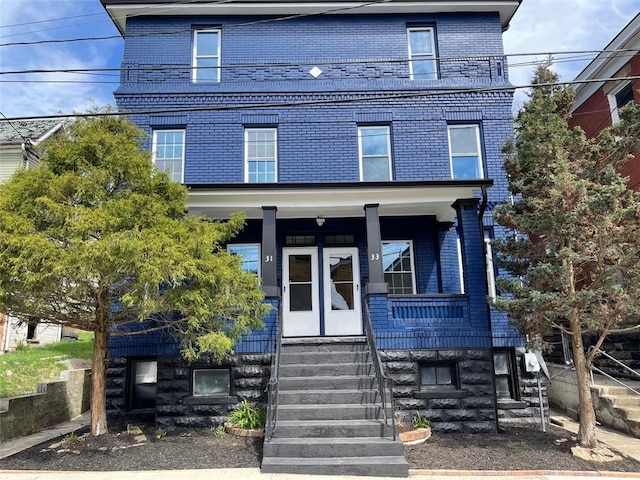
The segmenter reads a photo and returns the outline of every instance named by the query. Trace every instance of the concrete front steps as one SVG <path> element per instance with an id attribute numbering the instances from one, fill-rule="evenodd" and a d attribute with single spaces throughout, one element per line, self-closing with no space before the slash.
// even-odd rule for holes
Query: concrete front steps
<path id="1" fill-rule="evenodd" d="M 620 431 L 628 433 L 636 438 L 640 438 L 640 395 L 635 394 L 631 391 L 623 386 L 610 385 L 592 385 L 591 389 L 597 420 L 604 425 L 608 426 Z M 635 390 L 640 391 L 640 382 L 631 382 L 624 383 L 632 383 Z"/>
<path id="2" fill-rule="evenodd" d="M 402 443 L 393 440 L 392 426 L 385 426 L 380 395 L 365 337 L 319 337 L 321 338 L 286 339 L 282 346 L 280 367 L 278 423 L 272 439 L 265 439 L 261 471 L 265 473 L 279 473 L 408 477 L 408 464 L 404 458 Z M 387 398 L 387 415 L 393 415 Z"/>

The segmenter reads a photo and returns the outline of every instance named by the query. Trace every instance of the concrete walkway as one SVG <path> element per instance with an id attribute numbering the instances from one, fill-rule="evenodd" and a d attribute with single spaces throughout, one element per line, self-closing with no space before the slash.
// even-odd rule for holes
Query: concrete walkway
<path id="1" fill-rule="evenodd" d="M 326 480 L 330 478 L 337 480 L 392 480 L 384 477 L 324 476 L 314 475 L 262 474 L 258 468 L 235 468 L 231 469 L 206 469 L 151 471 L 85 472 L 25 471 L 14 471 L 0 470 L 0 480 L 156 480 L 160 478 L 164 480 Z M 592 479 L 596 477 L 603 480 L 625 478 L 640 479 L 640 473 L 606 472 L 606 464 L 602 464 L 602 472 L 515 471 L 454 471 L 410 470 L 411 480 L 452 480 L 457 479 L 474 480 L 503 480 L 508 477 L 516 477 L 520 480 L 565 480 L 569 478 L 580 480 Z M 85 413 L 73 420 L 34 434 L 0 444 L 0 458 L 4 458 L 26 449 L 89 425 L 90 421 L 89 414 Z M 598 439 L 603 443 L 640 462 L 640 440 L 621 433 L 598 427 Z M 578 423 L 559 412 L 552 411 L 551 416 L 555 423 L 561 423 L 562 427 L 577 434 Z"/>

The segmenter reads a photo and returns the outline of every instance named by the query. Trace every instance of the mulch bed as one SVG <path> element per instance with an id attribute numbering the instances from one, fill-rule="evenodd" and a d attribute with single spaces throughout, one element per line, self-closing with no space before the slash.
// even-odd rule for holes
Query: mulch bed
<path id="1" fill-rule="evenodd" d="M 98 437 L 89 436 L 86 429 L 73 435 L 44 443 L 0 461 L 0 470 L 34 470 L 101 471 L 210 468 L 258 468 L 262 457 L 262 439 L 234 437 L 214 429 L 185 429 L 171 428 L 161 432 L 152 426 L 142 426 L 143 435 L 127 432 L 127 426 L 111 424 L 109 429 L 112 433 Z M 575 443 L 570 433 L 556 427 L 551 427 L 547 434 L 535 429 L 509 428 L 504 433 L 467 435 L 434 433 L 432 437 L 422 444 L 405 447 L 405 455 L 412 469 L 477 470 L 548 470 L 640 472 L 640 463 L 628 458 L 616 462 L 602 463 L 587 461 L 572 456 L 570 449 Z"/>

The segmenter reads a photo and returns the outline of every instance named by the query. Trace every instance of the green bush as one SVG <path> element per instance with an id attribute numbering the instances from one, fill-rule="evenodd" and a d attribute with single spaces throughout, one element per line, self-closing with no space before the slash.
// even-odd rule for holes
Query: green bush
<path id="1" fill-rule="evenodd" d="M 247 400 L 243 400 L 240 407 L 230 412 L 228 419 L 229 423 L 237 428 L 250 429 L 259 429 L 264 428 L 266 421 L 266 414 L 263 408 L 256 405 L 250 405 Z"/>
<path id="2" fill-rule="evenodd" d="M 426 417 L 422 415 L 418 412 L 415 412 L 413 416 L 412 422 L 412 426 L 414 429 L 423 428 L 430 428 L 431 426 L 430 422 Z"/>

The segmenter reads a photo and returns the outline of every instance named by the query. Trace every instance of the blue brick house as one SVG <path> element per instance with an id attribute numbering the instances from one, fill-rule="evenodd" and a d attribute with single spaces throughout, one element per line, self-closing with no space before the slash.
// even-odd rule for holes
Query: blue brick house
<path id="1" fill-rule="evenodd" d="M 276 347 L 314 348 L 320 354 L 326 345 L 363 341 L 371 353 L 374 339 L 384 373 L 393 380 L 394 408 L 407 416 L 418 410 L 440 431 L 495 432 L 498 423 L 537 421 L 538 398 L 535 383 L 519 368 L 522 340 L 503 315 L 491 310 L 487 297 L 495 294 L 493 265 L 488 240 L 505 233 L 492 223 L 492 207 L 508 196 L 500 146 L 512 135 L 511 108 L 512 96 L 501 38 L 521 1 L 309 2 L 250 1 L 176 3 L 154 0 L 100 0 L 125 38 L 120 85 L 114 94 L 119 108 L 147 133 L 155 164 L 189 187 L 189 212 L 222 220 L 235 211 L 245 211 L 248 226 L 227 248 L 242 256 L 245 268 L 258 275 L 272 309 L 263 329 L 245 337 L 228 361 L 219 366 L 206 357 L 189 365 L 180 359 L 173 343 L 153 336 L 111 342 L 108 401 L 113 413 L 151 407 L 160 425 L 210 425 L 219 423 L 240 397 L 265 402 L 268 379 L 278 374 Z"/>

